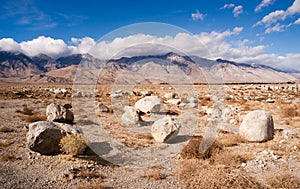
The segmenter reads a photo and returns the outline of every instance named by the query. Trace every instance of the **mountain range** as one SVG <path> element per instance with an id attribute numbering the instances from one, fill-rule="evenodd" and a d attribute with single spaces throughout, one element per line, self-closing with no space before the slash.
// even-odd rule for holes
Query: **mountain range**
<path id="1" fill-rule="evenodd" d="M 83 78 L 87 79 L 96 78 L 101 83 L 109 83 L 119 81 L 123 78 L 122 82 L 129 83 L 134 80 L 138 79 L 153 83 L 158 82 L 182 82 L 188 78 L 189 82 L 198 83 L 205 83 L 209 82 L 216 83 L 220 82 L 231 83 L 263 83 L 286 82 L 292 82 L 300 80 L 299 73 L 289 73 L 263 65 L 239 63 L 221 59 L 211 60 L 194 56 L 185 56 L 171 52 L 163 55 L 156 55 L 124 57 L 107 61 L 100 60 L 88 54 L 75 54 L 54 59 L 49 56 L 42 54 L 32 57 L 27 56 L 19 52 L 14 52 L 0 51 L 0 82 L 11 82 L 68 83 L 72 83 L 76 75 L 81 77 L 80 81 L 84 82 Z M 77 72 L 84 69 L 85 71 L 79 74 Z"/>

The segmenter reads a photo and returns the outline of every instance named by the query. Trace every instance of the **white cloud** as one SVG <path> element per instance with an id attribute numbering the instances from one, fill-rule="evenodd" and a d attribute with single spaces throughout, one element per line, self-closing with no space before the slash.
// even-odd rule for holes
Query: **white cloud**
<path id="1" fill-rule="evenodd" d="M 263 19 L 255 24 L 255 26 L 258 25 L 266 25 L 267 27 L 274 23 L 278 22 L 278 20 L 284 20 L 286 16 L 285 15 L 285 11 L 283 10 L 277 10 L 273 12 L 272 12 L 267 15 L 263 17 Z"/>
<path id="2" fill-rule="evenodd" d="M 288 16 L 289 15 L 292 15 L 300 13 L 300 0 L 295 0 L 293 4 L 288 8 L 286 12 Z"/>
<path id="3" fill-rule="evenodd" d="M 244 11 L 243 10 L 243 6 L 239 5 L 239 6 L 234 7 L 233 11 L 234 17 L 238 17 L 241 13 L 242 15 Z"/>
<path id="4" fill-rule="evenodd" d="M 297 25 L 300 24 L 300 18 L 299 18 L 293 23 Z"/>
<path id="5" fill-rule="evenodd" d="M 259 12 L 263 10 L 262 9 L 269 6 L 270 5 L 275 4 L 273 3 L 277 0 L 262 0 L 262 2 L 258 5 L 257 6 L 255 9 L 255 12 Z"/>
<path id="6" fill-rule="evenodd" d="M 292 25 L 293 24 L 284 25 L 280 25 L 282 24 L 277 23 L 275 26 L 267 28 L 265 31 L 266 35 L 267 34 L 275 32 L 282 32 L 284 31 Z"/>
<path id="7" fill-rule="evenodd" d="M 196 10 L 196 13 L 192 13 L 192 15 L 191 15 L 193 20 L 196 20 L 194 21 L 199 20 L 203 20 L 205 16 L 205 15 L 199 12 L 199 10 Z"/>
<path id="8" fill-rule="evenodd" d="M 30 56 L 34 56 L 43 53 L 41 54 L 45 54 L 55 58 L 58 57 L 66 55 L 71 54 L 71 50 L 66 44 L 63 40 L 59 39 L 55 39 L 48 37 L 43 36 L 39 36 L 39 37 L 30 41 L 21 42 L 20 45 L 23 52 Z"/>
<path id="9" fill-rule="evenodd" d="M 0 50 L 3 51 L 17 51 L 21 52 L 22 51 L 20 45 L 15 41 L 13 40 L 15 39 L 9 38 L 2 38 L 4 39 L 0 39 Z"/>
<path id="10" fill-rule="evenodd" d="M 274 11 L 263 17 L 264 18 L 252 26 L 254 27 L 260 25 L 264 25 L 266 29 L 264 33 L 281 32 L 283 31 L 292 25 L 297 23 L 298 20 L 295 21 L 285 25 L 283 24 L 279 24 L 280 21 L 285 21 L 288 17 L 292 17 L 295 15 L 300 13 L 300 0 L 294 0 L 293 4 L 286 10 L 278 10 Z"/>
<path id="11" fill-rule="evenodd" d="M 229 9 L 233 8 L 232 14 L 233 12 L 234 17 L 238 17 L 239 15 L 244 13 L 243 8 L 243 6 L 241 5 L 235 6 L 235 4 L 231 4 L 233 3 L 229 4 L 226 4 L 222 7 L 219 9 Z"/>
<path id="12" fill-rule="evenodd" d="M 231 3 L 232 4 L 226 4 L 222 7 L 220 9 L 233 8 L 235 5 Z"/>
<path id="13" fill-rule="evenodd" d="M 232 37 L 239 34 L 243 31 L 243 27 L 236 27 L 231 30 L 226 30 L 222 32 L 213 31 L 209 32 L 203 32 L 199 34 L 178 33 L 176 36 L 167 36 L 159 37 L 151 35 L 139 34 L 116 38 L 111 41 L 101 41 L 96 44 L 95 40 L 89 37 L 85 37 L 80 39 L 71 37 L 69 46 L 62 40 L 41 36 L 32 40 L 19 43 L 10 38 L 5 38 L 0 40 L 0 50 L 17 50 L 26 54 L 32 56 L 42 53 L 46 54 L 55 58 L 61 56 L 79 53 L 88 53 L 98 58 L 102 59 L 119 58 L 125 56 L 133 56 L 155 54 L 161 54 L 173 51 L 182 52 L 188 55 L 194 55 L 205 58 L 214 59 L 219 58 L 226 59 L 238 62 L 263 64 L 275 67 L 286 68 L 291 68 L 300 70 L 300 64 L 297 63 L 300 58 L 300 54 L 289 54 L 282 56 L 266 53 L 266 46 L 262 45 L 253 45 L 253 42 L 246 39 L 239 41 L 234 41 Z M 274 28 L 274 30 L 279 30 L 281 26 L 279 24 L 278 29 Z"/>

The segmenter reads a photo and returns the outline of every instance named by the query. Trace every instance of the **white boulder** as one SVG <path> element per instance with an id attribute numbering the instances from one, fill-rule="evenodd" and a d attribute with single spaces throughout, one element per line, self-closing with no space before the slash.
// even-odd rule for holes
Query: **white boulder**
<path id="1" fill-rule="evenodd" d="M 263 110 L 256 110 L 249 113 L 245 116 L 243 121 L 239 129 L 239 134 L 244 138 L 249 141 L 254 142 L 261 142 L 269 140 L 273 138 L 274 129 L 274 125 L 272 116 L 270 114 Z"/>
<path id="2" fill-rule="evenodd" d="M 151 134 L 155 140 L 156 141 L 162 143 L 167 141 L 175 137 L 179 132 L 181 126 L 180 122 L 177 121 L 175 117 L 172 117 L 168 116 L 163 118 L 162 118 L 155 121 L 152 126 L 151 129 Z"/>
<path id="3" fill-rule="evenodd" d="M 132 125 L 137 124 L 140 118 L 139 119 L 139 115 L 136 108 L 128 106 L 125 106 L 124 108 L 124 112 L 121 117 L 121 120 L 123 124 L 128 125 Z"/>
<path id="4" fill-rule="evenodd" d="M 135 103 L 135 108 L 139 111 L 143 112 L 144 113 L 159 112 L 160 110 L 161 103 L 162 103 L 160 99 L 156 96 L 147 96 L 139 100 Z"/>

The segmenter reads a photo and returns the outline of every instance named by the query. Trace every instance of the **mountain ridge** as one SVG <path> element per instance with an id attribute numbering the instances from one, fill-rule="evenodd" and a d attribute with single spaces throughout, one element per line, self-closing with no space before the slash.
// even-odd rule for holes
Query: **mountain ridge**
<path id="1" fill-rule="evenodd" d="M 107 61 L 99 60 L 88 54 L 75 54 L 54 59 L 47 55 L 41 54 L 31 57 L 19 52 L 0 51 L 0 79 L 2 82 L 14 80 L 29 82 L 57 82 L 55 81 L 64 82 L 73 82 L 77 67 L 83 62 L 87 69 L 103 69 L 113 75 L 111 72 L 118 72 L 126 70 L 133 73 L 133 69 L 140 69 L 140 64 L 145 64 L 152 62 L 158 65 L 157 70 L 164 68 L 158 66 L 173 66 L 177 67 L 196 82 L 207 82 L 203 79 L 199 80 L 200 77 L 204 78 L 209 76 L 214 77 L 214 72 L 222 73 L 224 77 L 224 82 L 236 83 L 247 82 L 270 82 L 274 81 L 279 82 L 288 82 L 297 80 L 297 74 L 291 75 L 284 71 L 260 64 L 253 64 L 239 63 L 221 59 L 211 60 L 195 56 L 186 56 L 171 52 L 165 54 L 127 57 L 123 57 L 118 59 L 112 59 Z M 201 76 L 201 72 L 205 72 L 207 76 Z M 147 68 L 151 73 L 151 64 Z M 114 77 L 107 80 L 113 81 Z"/>

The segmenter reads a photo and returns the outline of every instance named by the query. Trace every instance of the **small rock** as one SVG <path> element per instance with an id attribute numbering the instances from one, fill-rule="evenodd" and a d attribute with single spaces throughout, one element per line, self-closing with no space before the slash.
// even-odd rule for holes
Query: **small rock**
<path id="1" fill-rule="evenodd" d="M 199 107 L 198 106 L 198 99 L 194 97 L 190 97 L 189 102 L 189 106 L 193 108 Z"/>
<path id="2" fill-rule="evenodd" d="M 162 118 L 154 122 L 151 128 L 151 133 L 155 141 L 162 143 L 167 141 L 175 137 L 179 132 L 181 125 L 174 117 L 167 116 L 167 117 Z"/>
<path id="3" fill-rule="evenodd" d="M 64 107 L 56 103 L 51 103 L 51 104 L 47 106 L 46 111 L 47 120 L 51 122 L 53 121 L 57 122 L 61 122 L 72 123 L 74 120 L 74 116 L 72 112 Z"/>
<path id="4" fill-rule="evenodd" d="M 105 112 L 109 112 L 110 111 L 109 107 L 108 107 L 102 103 L 98 103 L 96 107 L 96 112 L 98 113 Z"/>
<path id="5" fill-rule="evenodd" d="M 274 103 L 276 101 L 274 100 L 269 98 L 265 101 L 268 103 Z"/>
<path id="6" fill-rule="evenodd" d="M 127 106 L 124 107 L 124 112 L 122 116 L 121 115 L 121 120 L 123 124 L 128 125 L 132 125 L 137 124 L 140 118 L 139 119 L 139 114 L 137 113 L 137 109 L 133 107 Z"/>

